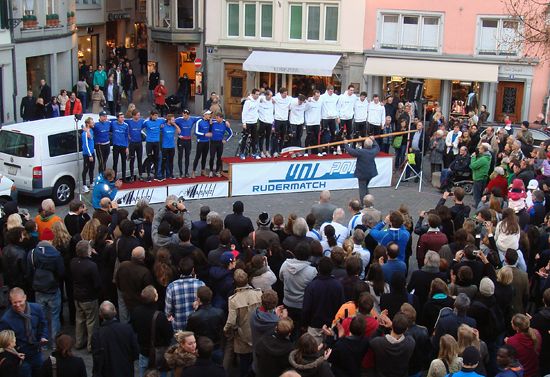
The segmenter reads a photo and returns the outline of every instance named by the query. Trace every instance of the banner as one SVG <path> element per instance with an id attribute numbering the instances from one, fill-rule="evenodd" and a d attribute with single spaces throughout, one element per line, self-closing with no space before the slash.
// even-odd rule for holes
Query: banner
<path id="1" fill-rule="evenodd" d="M 138 188 L 130 190 L 119 190 L 115 197 L 115 201 L 120 199 L 123 201 L 119 204 L 121 207 L 128 206 L 134 206 L 139 199 L 148 199 L 149 204 L 153 204 L 160 203 L 164 202 L 167 196 L 167 191 L 166 186 L 160 186 L 156 187 L 151 187 Z"/>
<path id="2" fill-rule="evenodd" d="M 232 163 L 232 187 L 231 196 L 269 194 L 314 191 L 348 189 L 358 188 L 358 181 L 353 175 L 356 163 L 356 158 L 340 159 L 326 159 L 297 161 L 287 160 L 264 162 Z M 378 175 L 370 181 L 369 187 L 387 187 L 391 186 L 393 163 L 393 157 L 377 157 L 375 161 L 377 166 Z"/>
<path id="3" fill-rule="evenodd" d="M 175 195 L 179 197 L 182 196 L 187 200 L 228 197 L 229 193 L 229 181 L 215 181 L 213 182 L 204 182 L 193 184 L 171 185 L 168 186 L 168 195 Z"/>

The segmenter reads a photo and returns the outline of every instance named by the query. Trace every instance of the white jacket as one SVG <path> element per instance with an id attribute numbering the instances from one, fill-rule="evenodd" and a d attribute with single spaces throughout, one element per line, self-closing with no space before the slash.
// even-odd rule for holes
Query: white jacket
<path id="1" fill-rule="evenodd" d="M 446 151 L 447 153 L 452 149 L 454 155 L 457 155 L 459 152 L 458 143 L 459 145 L 459 140 L 463 132 L 459 131 L 454 141 L 452 141 L 452 136 L 454 132 L 450 132 L 447 134 L 445 142 L 446 146 Z"/>
<path id="2" fill-rule="evenodd" d="M 259 116 L 259 100 L 254 100 L 250 95 L 246 100 L 243 107 L 242 114 L 242 124 L 253 124 L 257 123 Z"/>
<path id="3" fill-rule="evenodd" d="M 282 121 L 288 121 L 290 105 L 291 103 L 292 97 L 288 96 L 288 94 L 286 98 L 282 98 L 281 94 L 277 93 L 273 98 L 274 108 L 274 119 Z"/>
<path id="4" fill-rule="evenodd" d="M 305 123 L 304 116 L 305 111 L 306 107 L 306 102 L 304 101 L 303 103 L 299 104 L 299 100 L 297 98 L 293 98 L 290 105 L 290 108 L 289 123 L 295 125 L 301 125 Z"/>
<path id="5" fill-rule="evenodd" d="M 366 122 L 367 120 L 369 101 L 365 98 L 364 102 L 363 100 L 362 102 L 360 98 L 354 103 L 354 112 L 355 122 Z"/>
<path id="6" fill-rule="evenodd" d="M 368 106 L 368 109 L 367 122 L 371 124 L 382 126 L 385 122 L 385 109 L 384 105 L 380 102 L 377 104 L 373 102 L 375 101 L 371 101 Z"/>
<path id="7" fill-rule="evenodd" d="M 321 108 L 321 115 L 322 119 L 336 119 L 338 116 L 337 104 L 339 96 L 336 94 L 329 95 L 326 91 L 325 93 L 321 95 L 320 100 L 322 105 Z"/>
<path id="8" fill-rule="evenodd" d="M 264 123 L 272 124 L 274 120 L 274 105 L 272 101 L 265 98 L 265 96 L 261 96 L 260 98 L 259 109 L 259 120 Z"/>
<path id="9" fill-rule="evenodd" d="M 307 126 L 312 125 L 320 125 L 321 121 L 321 109 L 322 105 L 321 100 L 316 101 L 312 99 L 307 102 L 306 101 L 305 119 L 305 123 Z"/>
<path id="10" fill-rule="evenodd" d="M 337 107 L 339 112 L 339 118 L 342 120 L 348 120 L 354 118 L 354 106 L 358 98 L 355 94 L 349 95 L 348 96 L 347 91 L 344 94 L 340 95 L 337 103 Z"/>

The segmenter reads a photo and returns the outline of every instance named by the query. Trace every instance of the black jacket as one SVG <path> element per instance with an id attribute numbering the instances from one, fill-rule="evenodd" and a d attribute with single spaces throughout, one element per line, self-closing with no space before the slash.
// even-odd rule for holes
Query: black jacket
<path id="1" fill-rule="evenodd" d="M 160 80 L 160 76 L 158 72 L 151 72 L 149 75 L 149 82 L 148 89 L 150 90 L 154 90 L 157 85 L 158 85 Z"/>
<path id="2" fill-rule="evenodd" d="M 194 332 L 196 337 L 205 336 L 211 339 L 215 345 L 219 345 L 221 341 L 223 330 L 225 323 L 225 315 L 223 310 L 218 308 L 213 307 L 210 305 L 202 305 L 194 312 L 190 314 L 188 318 L 186 330 Z"/>
<path id="3" fill-rule="evenodd" d="M 412 337 L 415 341 L 415 347 L 409 365 L 409 375 L 413 375 L 424 370 L 428 370 L 432 357 L 432 348 L 430 336 L 426 327 L 414 324 L 406 331 L 405 335 Z"/>
<path id="4" fill-rule="evenodd" d="M 405 339 L 398 343 L 390 343 L 384 335 L 370 340 L 370 347 L 373 349 L 375 357 L 375 363 L 377 376 L 382 377 L 404 377 L 408 375 L 408 365 L 414 351 L 415 346 L 415 342 L 413 338 L 409 336 L 405 336 Z"/>
<path id="5" fill-rule="evenodd" d="M 351 148 L 346 146 L 346 152 L 357 159 L 354 175 L 357 179 L 364 180 L 369 180 L 373 178 L 378 175 L 377 168 L 375 162 L 375 158 L 380 150 L 378 144 L 374 140 L 372 148 L 356 149 Z"/>
<path id="6" fill-rule="evenodd" d="M 73 236 L 76 234 L 81 232 L 86 222 L 90 220 L 90 215 L 86 213 L 79 215 L 69 213 L 65 216 L 64 221 L 66 227 L 70 235 Z"/>
<path id="7" fill-rule="evenodd" d="M 138 86 L 136 78 L 134 74 L 132 73 L 131 75 L 129 74 L 124 75 L 122 82 L 123 89 L 126 91 L 130 89 L 133 90 L 137 90 Z"/>
<path id="8" fill-rule="evenodd" d="M 92 301 L 98 299 L 101 287 L 101 281 L 97 264 L 90 258 L 85 258 L 77 257 L 72 259 L 70 265 L 70 269 L 73 282 L 73 293 L 75 301 L 84 302 Z"/>
<path id="9" fill-rule="evenodd" d="M 287 338 L 280 337 L 273 333 L 271 334 L 266 334 L 258 340 L 254 349 L 254 358 L 256 362 L 256 376 L 277 377 L 290 367 L 288 358 L 290 353 L 294 347 L 293 343 Z"/>
<path id="10" fill-rule="evenodd" d="M 429 292 L 431 283 L 435 278 L 440 278 L 444 281 L 447 281 L 447 277 L 445 273 L 437 271 L 430 271 L 425 268 L 424 269 L 413 271 L 408 285 L 407 286 L 407 290 L 411 293 L 414 289 L 414 295 L 418 298 L 419 304 L 419 308 L 423 308 L 428 299 Z"/>
<path id="11" fill-rule="evenodd" d="M 550 350 L 550 307 L 546 307 L 534 314 L 531 320 L 531 327 L 538 330 L 542 337 L 542 350 Z M 545 352 L 541 352 L 539 356 L 540 371 L 542 376 L 546 375 L 550 373 L 550 360 Z"/>
<path id="12" fill-rule="evenodd" d="M 20 114 L 21 118 L 25 121 L 29 121 L 34 120 L 35 115 L 36 111 L 36 97 L 32 97 L 24 96 L 21 102 L 20 109 Z"/>
<path id="13" fill-rule="evenodd" d="M 42 98 L 44 100 L 44 104 L 46 104 L 50 102 L 52 97 L 52 94 L 51 89 L 49 85 L 45 84 L 44 86 L 40 88 L 40 92 L 38 98 Z"/>
<path id="14" fill-rule="evenodd" d="M 4 284 L 8 286 L 9 288 L 18 287 L 25 289 L 27 287 L 27 283 L 25 279 L 25 274 L 27 270 L 27 254 L 23 247 L 15 244 L 7 244 L 2 250 L 2 265 L 4 280 Z"/>
<path id="15" fill-rule="evenodd" d="M 480 339 L 488 343 L 496 340 L 498 335 L 504 332 L 504 326 L 503 315 L 498 306 L 495 295 L 488 297 L 478 294 L 473 301 L 472 301 L 468 310 L 468 316 L 469 316 L 476 320 L 478 330 Z"/>
<path id="16" fill-rule="evenodd" d="M 134 361 L 138 359 L 139 353 L 139 348 L 136 337 L 131 326 L 127 324 L 121 323 L 116 320 L 107 320 L 102 323 L 101 326 L 94 331 L 92 338 L 93 377 L 134 377 Z"/>
<path id="17" fill-rule="evenodd" d="M 316 328 L 320 328 L 324 325 L 330 326 L 335 315 L 340 307 L 344 302 L 344 293 L 342 283 L 332 276 L 317 275 L 308 285 L 304 291 L 302 315 L 302 324 L 304 327 L 309 326 Z"/>
<path id="18" fill-rule="evenodd" d="M 243 238 L 249 235 L 254 229 L 252 222 L 249 218 L 241 214 L 232 213 L 226 216 L 224 223 L 224 227 L 230 230 L 232 235 L 235 237 L 238 243 L 241 243 Z"/>
<path id="19" fill-rule="evenodd" d="M 440 299 L 433 298 L 429 298 L 423 307 L 422 314 L 418 323 L 428 328 L 428 334 L 432 334 L 441 309 L 445 307 L 452 308 L 454 305 L 454 299 L 447 297 Z"/>
<path id="20" fill-rule="evenodd" d="M 368 338 L 355 336 L 344 337 L 337 340 L 332 344 L 327 345 L 333 350 L 328 361 L 331 363 L 331 369 L 336 377 L 361 377 L 361 363 L 368 349 Z"/>
<path id="21" fill-rule="evenodd" d="M 87 377 L 86 367 L 84 362 L 81 357 L 72 356 L 66 357 L 62 357 L 57 351 L 53 351 L 52 356 L 56 358 L 57 371 L 57 375 L 54 377 Z M 51 360 L 50 357 L 47 357 L 43 365 L 42 377 L 53 377 Z"/>
<path id="22" fill-rule="evenodd" d="M 134 331 L 137 335 L 137 339 L 139 346 L 140 354 L 149 357 L 151 338 L 152 320 L 154 315 L 157 310 L 157 306 L 154 302 L 153 304 L 143 304 L 138 306 L 131 312 L 130 323 Z M 168 346 L 173 336 L 173 329 L 171 324 L 167 319 L 164 312 L 159 311 L 155 324 L 155 346 Z"/>
<path id="23" fill-rule="evenodd" d="M 202 359 L 198 357 L 194 365 L 184 369 L 182 374 L 186 377 L 226 377 L 227 375 L 223 367 L 215 364 L 209 359 Z"/>

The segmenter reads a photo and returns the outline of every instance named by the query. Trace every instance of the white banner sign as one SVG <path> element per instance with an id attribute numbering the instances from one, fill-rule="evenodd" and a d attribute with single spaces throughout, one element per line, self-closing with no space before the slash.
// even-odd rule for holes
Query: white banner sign
<path id="1" fill-rule="evenodd" d="M 154 186 L 152 187 L 138 188 L 131 190 L 119 190 L 115 196 L 115 200 L 121 199 L 123 201 L 118 205 L 123 206 L 134 206 L 139 199 L 147 199 L 150 204 L 160 203 L 164 202 L 167 196 L 167 191 L 166 186 L 160 186 L 156 187 Z"/>
<path id="2" fill-rule="evenodd" d="M 183 196 L 186 200 L 201 199 L 225 197 L 228 197 L 229 191 L 229 181 L 215 181 L 213 182 L 204 182 L 193 184 L 172 185 L 168 186 L 168 195 L 175 195 L 179 197 Z"/>
<path id="3" fill-rule="evenodd" d="M 332 159 L 283 161 L 239 163 L 232 164 L 232 196 L 284 193 L 328 190 L 351 189 L 359 187 L 357 180 L 353 175 L 356 163 L 356 158 Z M 370 181 L 369 187 L 387 187 L 391 186 L 393 162 L 393 157 L 376 157 L 378 175 Z"/>

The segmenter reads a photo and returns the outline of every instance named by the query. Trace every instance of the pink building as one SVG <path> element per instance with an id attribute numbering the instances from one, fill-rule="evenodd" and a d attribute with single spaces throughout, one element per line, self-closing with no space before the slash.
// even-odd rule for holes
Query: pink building
<path id="1" fill-rule="evenodd" d="M 439 102 L 444 115 L 463 113 L 468 106 L 480 107 L 485 104 L 491 115 L 488 120 L 502 121 L 504 115 L 509 115 L 515 123 L 524 120 L 533 121 L 539 112 L 546 113 L 549 89 L 550 71 L 549 63 L 540 63 L 535 59 L 524 57 L 518 44 L 513 42 L 522 26 L 519 22 L 507 16 L 501 0 L 468 1 L 462 0 L 401 0 L 390 2 L 382 0 L 367 0 L 364 35 L 364 45 L 366 60 L 365 79 L 370 97 L 374 93 L 386 95 L 397 93 L 406 96 L 413 96 L 421 90 L 430 103 Z"/>

